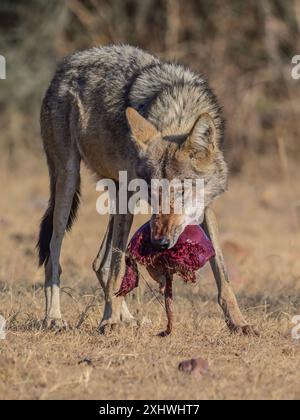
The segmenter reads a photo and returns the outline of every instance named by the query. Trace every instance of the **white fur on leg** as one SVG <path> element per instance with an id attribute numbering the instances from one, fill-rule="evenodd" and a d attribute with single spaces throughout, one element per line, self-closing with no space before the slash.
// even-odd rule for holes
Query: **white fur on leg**
<path id="1" fill-rule="evenodd" d="M 135 319 L 134 317 L 130 312 L 127 305 L 126 301 L 123 298 L 121 309 L 121 321 L 127 323 L 135 323 Z"/>
<path id="2" fill-rule="evenodd" d="M 50 319 L 60 319 L 62 318 L 61 314 L 60 301 L 60 289 L 58 285 L 53 285 L 49 288 L 51 289 L 51 304 L 49 312 L 49 315 L 48 315 Z"/>

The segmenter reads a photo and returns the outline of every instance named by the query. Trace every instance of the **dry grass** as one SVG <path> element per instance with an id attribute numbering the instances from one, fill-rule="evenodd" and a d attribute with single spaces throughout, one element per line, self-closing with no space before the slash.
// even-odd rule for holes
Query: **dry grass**
<path id="1" fill-rule="evenodd" d="M 100 218 L 95 211 L 96 194 L 90 176 L 85 173 L 83 202 L 80 218 L 71 236 L 66 239 L 62 259 L 64 268 L 62 301 L 65 318 L 74 327 L 83 319 L 80 329 L 58 334 L 38 330 L 37 325 L 43 314 L 42 272 L 36 272 L 36 258 L 34 252 L 38 223 L 46 203 L 47 195 L 47 174 L 43 163 L 29 157 L 21 167 L 10 171 L 6 166 L 1 168 L 2 192 L 0 206 L 0 225 L 2 237 L 0 245 L 0 313 L 7 318 L 9 328 L 6 340 L 0 341 L 0 399 L 31 399 L 226 399 L 300 399 L 299 371 L 300 342 L 293 342 L 290 333 L 292 316 L 300 313 L 300 243 L 298 222 L 291 217 L 291 209 L 300 209 L 300 179 L 296 169 L 290 173 L 292 194 L 286 190 L 286 183 L 281 174 L 279 162 L 274 158 L 271 169 L 266 170 L 267 162 L 257 163 L 246 168 L 243 176 L 232 180 L 229 192 L 217 204 L 216 208 L 222 224 L 222 233 L 229 269 L 243 309 L 250 322 L 257 325 L 261 333 L 261 338 L 238 337 L 230 335 L 225 328 L 221 312 L 215 303 L 216 291 L 209 269 L 202 271 L 197 286 L 184 286 L 179 279 L 176 283 L 175 313 L 176 319 L 174 334 L 164 340 L 155 336 L 165 325 L 165 312 L 144 285 L 129 298 L 131 308 L 140 320 L 145 316 L 153 323 L 135 330 L 125 329 L 105 337 L 98 335 L 96 328 L 101 316 L 103 304 L 102 293 L 91 269 L 91 264 L 105 228 L 105 220 Z M 199 355 L 210 362 L 211 374 L 199 381 L 178 372 L 177 368 L 179 361 Z M 81 362 L 88 358 L 92 363 Z"/>

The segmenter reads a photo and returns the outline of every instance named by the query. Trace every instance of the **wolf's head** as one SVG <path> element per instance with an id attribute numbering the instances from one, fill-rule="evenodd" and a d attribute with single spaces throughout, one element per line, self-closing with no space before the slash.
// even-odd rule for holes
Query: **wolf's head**
<path id="1" fill-rule="evenodd" d="M 172 248 L 187 225 L 202 222 L 203 212 L 196 214 L 189 204 L 189 200 L 195 199 L 197 180 L 201 180 L 204 187 L 201 206 L 203 210 L 219 195 L 227 188 L 227 167 L 219 145 L 221 134 L 221 130 L 215 123 L 212 117 L 207 113 L 202 114 L 197 117 L 189 133 L 185 135 L 177 135 L 165 136 L 149 121 L 132 108 L 128 108 L 126 113 L 132 136 L 138 150 L 140 158 L 136 172 L 137 176 L 147 181 L 149 188 L 158 203 L 157 211 L 151 218 L 151 240 L 153 245 L 160 249 Z M 153 179 L 160 183 L 163 179 L 171 184 L 175 180 L 180 181 L 181 188 L 174 187 L 172 193 L 168 196 L 169 206 L 164 206 L 162 195 L 163 188 L 153 190 Z M 189 180 L 189 185 L 192 185 L 191 193 L 185 201 L 181 212 L 177 212 L 178 202 L 185 193 L 184 180 Z"/>

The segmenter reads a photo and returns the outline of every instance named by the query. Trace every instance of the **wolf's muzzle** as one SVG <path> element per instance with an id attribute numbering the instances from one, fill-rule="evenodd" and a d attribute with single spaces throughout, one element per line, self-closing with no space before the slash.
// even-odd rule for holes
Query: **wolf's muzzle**
<path id="1" fill-rule="evenodd" d="M 170 246 L 170 241 L 168 238 L 164 237 L 157 239 L 152 239 L 151 242 L 153 247 L 157 250 L 162 251 L 167 250 Z"/>

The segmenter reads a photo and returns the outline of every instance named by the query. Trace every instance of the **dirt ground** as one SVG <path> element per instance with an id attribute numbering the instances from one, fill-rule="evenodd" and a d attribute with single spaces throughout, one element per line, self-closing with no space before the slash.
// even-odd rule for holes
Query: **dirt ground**
<path id="1" fill-rule="evenodd" d="M 156 333 L 162 330 L 165 324 L 164 310 L 143 281 L 138 291 L 128 298 L 130 308 L 140 321 L 145 317 L 151 321 L 137 329 L 126 329 L 104 336 L 98 335 L 97 326 L 102 314 L 103 296 L 91 266 L 106 226 L 106 220 L 96 213 L 95 204 L 98 196 L 91 176 L 84 170 L 83 195 L 80 217 L 72 233 L 65 240 L 63 253 L 62 304 L 64 316 L 73 329 L 59 334 L 39 330 L 39 321 L 44 317 L 43 272 L 36 268 L 35 246 L 39 221 L 45 208 L 48 196 L 48 180 L 45 164 L 42 159 L 27 157 L 21 166 L 1 164 L 0 233 L 0 314 L 6 318 L 8 330 L 5 340 L 0 340 L 0 399 L 15 399 L 300 399 L 299 369 L 300 365 L 300 341 L 293 340 L 291 334 L 293 316 L 300 315 L 300 173 L 296 166 L 287 173 L 281 170 L 279 159 L 273 155 L 272 161 L 249 164 L 241 175 L 231 178 L 229 190 L 215 205 L 219 218 L 227 265 L 243 311 L 250 323 L 256 325 L 261 334 L 259 338 L 233 336 L 226 329 L 221 311 L 216 303 L 216 289 L 209 267 L 203 270 L 196 285 L 184 285 L 179 278 L 175 285 L 175 324 L 173 336 L 163 339 L 156 337 Z M 209 361 L 210 373 L 201 380 L 178 372 L 178 363 L 192 357 L 201 357 Z M 136 220 L 135 229 L 142 221 Z"/>

